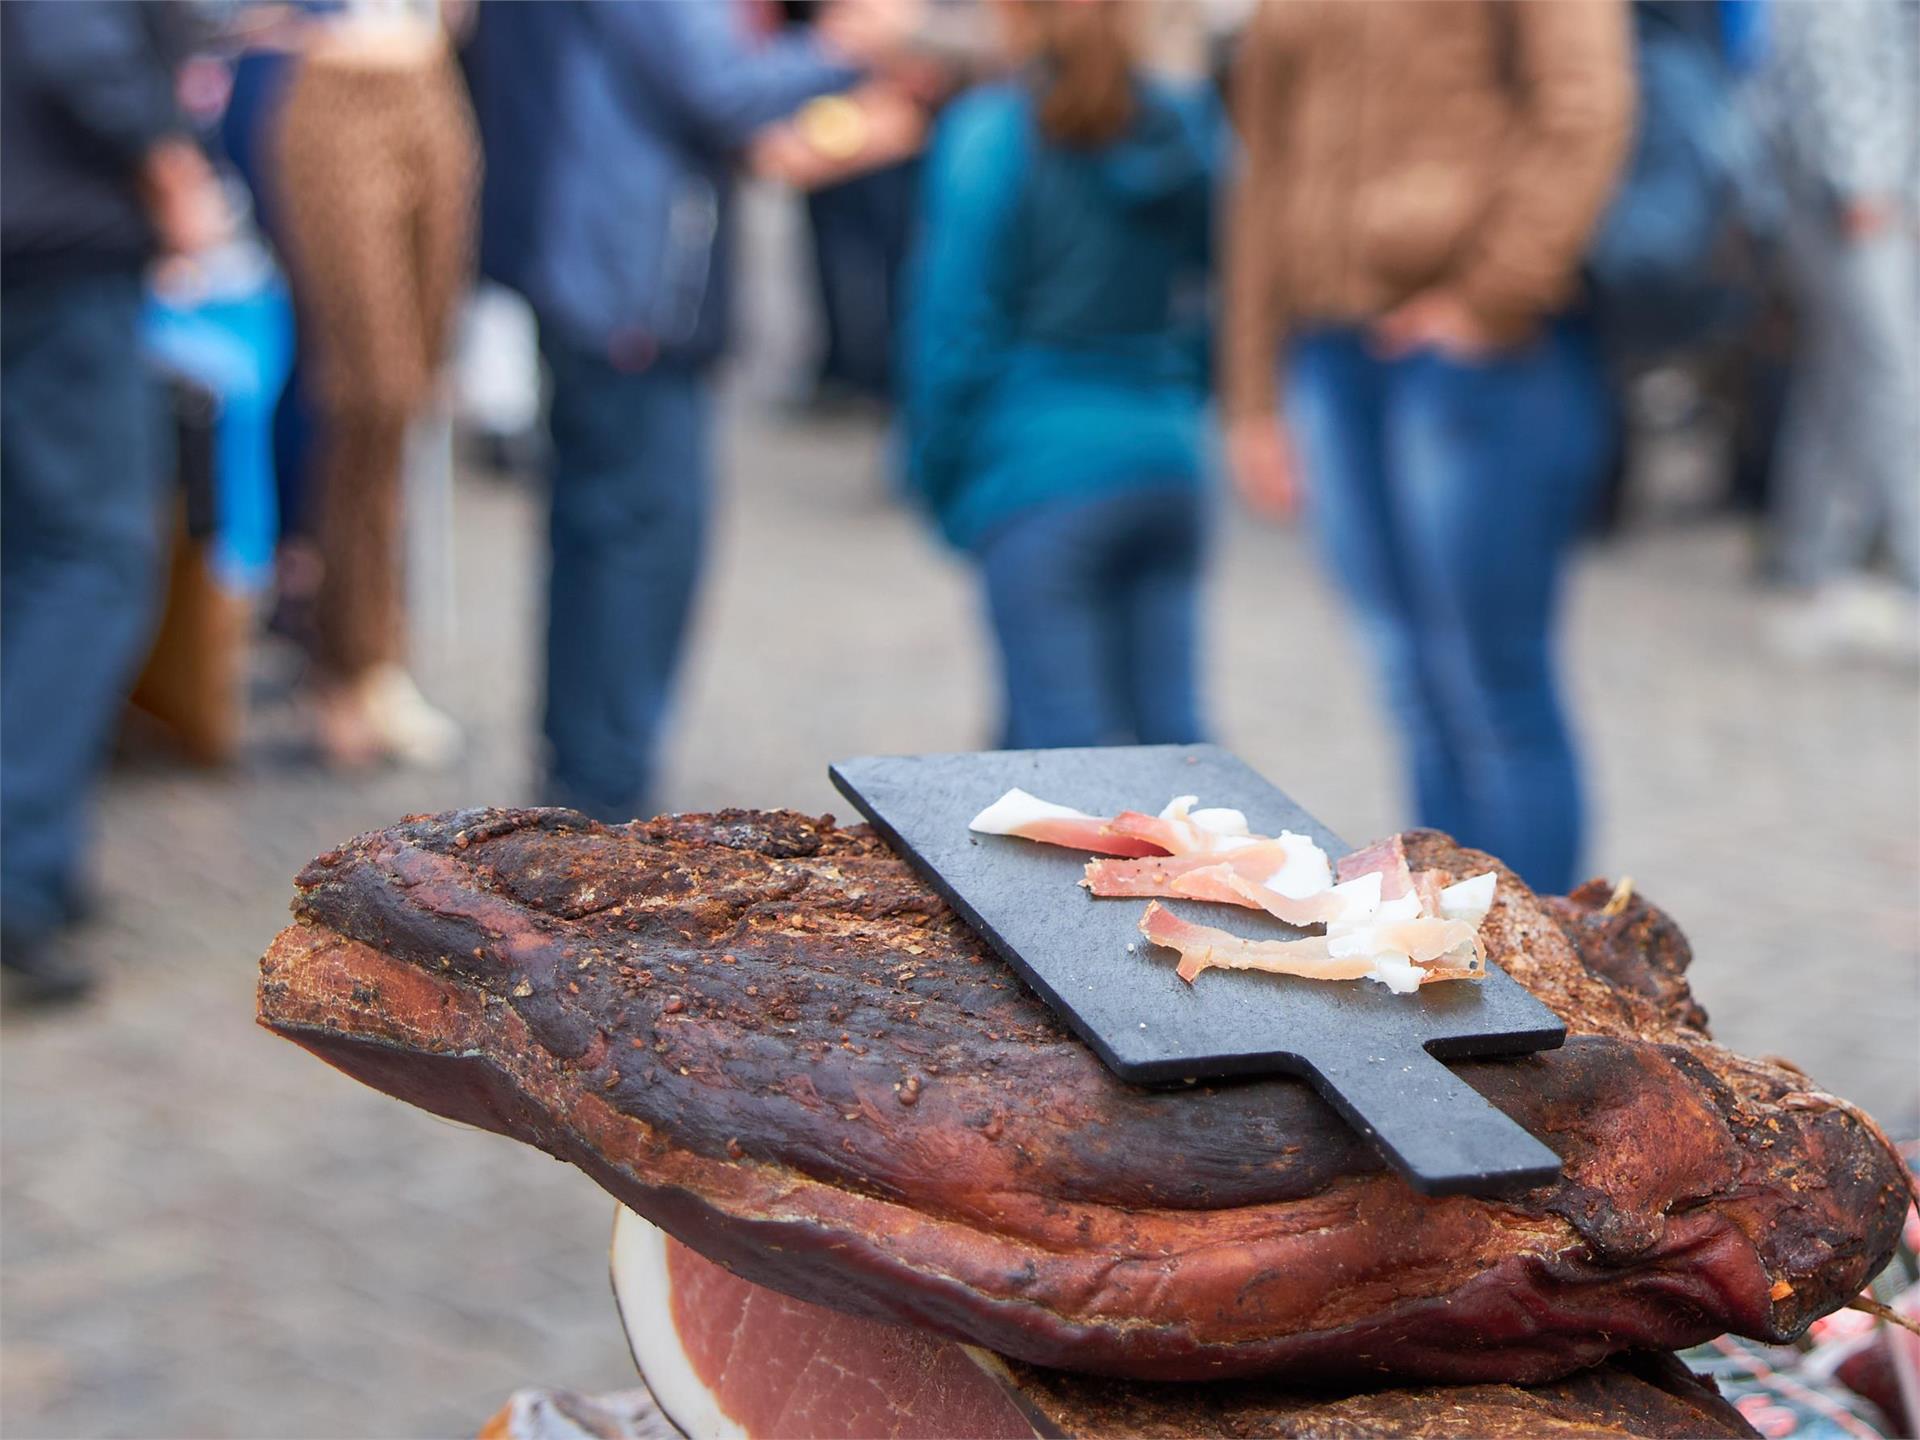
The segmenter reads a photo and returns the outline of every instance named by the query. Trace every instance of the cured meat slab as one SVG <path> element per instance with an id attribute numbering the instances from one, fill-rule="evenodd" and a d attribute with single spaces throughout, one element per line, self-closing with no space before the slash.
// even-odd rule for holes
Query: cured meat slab
<path id="1" fill-rule="evenodd" d="M 1354 1437 L 1676 1437 L 1744 1437 L 1756 1434 L 1715 1389 L 1668 1355 L 1646 1354 L 1535 1387 L 1505 1385 L 1417 1386 L 1351 1394 L 1310 1392 L 1262 1380 L 1203 1386 L 1115 1381 L 1044 1370 L 915 1331 L 833 1312 L 750 1284 L 686 1248 L 623 1207 L 616 1223 L 612 1262 L 614 1289 L 635 1359 L 662 1411 L 688 1440 L 841 1440 L 1034 1440 L 1041 1436 L 1112 1440 L 1207 1440 L 1220 1436 L 1282 1436 L 1302 1440 L 1350 1440 Z"/>
<path id="2" fill-rule="evenodd" d="M 1491 955 L 1568 1024 L 1565 1047 L 1520 1059 L 1461 1063 L 1455 1072 L 1561 1154 L 1559 1180 L 1504 1201 L 1416 1195 L 1301 1081 L 1281 1077 L 1153 1092 L 1120 1083 L 876 836 L 791 813 L 732 811 L 604 828 L 566 811 L 486 810 L 414 818 L 320 856 L 299 876 L 294 922 L 262 959 L 261 1021 L 369 1084 L 442 1115 L 518 1137 L 580 1167 L 631 1208 L 743 1278 L 806 1301 L 963 1340 L 1033 1364 L 1148 1380 L 1256 1376 L 1540 1383 L 1630 1349 L 1675 1349 L 1725 1331 L 1782 1339 L 1849 1299 L 1890 1254 L 1906 1202 L 1905 1172 L 1869 1120 L 1784 1063 L 1747 1060 L 1713 1044 L 1693 1022 L 1680 934 L 1639 900 L 1611 918 L 1586 899 L 1541 903 L 1506 871 L 1483 933 Z M 1495 863 L 1431 833 L 1408 837 L 1415 863 L 1464 877 Z"/>

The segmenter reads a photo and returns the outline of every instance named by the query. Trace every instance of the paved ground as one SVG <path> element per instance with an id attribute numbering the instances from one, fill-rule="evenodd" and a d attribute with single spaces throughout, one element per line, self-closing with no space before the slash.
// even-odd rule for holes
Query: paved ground
<path id="1" fill-rule="evenodd" d="M 246 764 L 215 778 L 147 759 L 117 772 L 106 799 L 99 865 L 112 911 L 84 942 L 114 973 L 102 1002 L 63 1018 L 7 1015 L 1 1027 L 0 1430 L 9 1436 L 409 1436 L 468 1434 L 515 1386 L 532 1383 L 607 1390 L 632 1384 L 603 1272 L 612 1204 L 582 1176 L 518 1145 L 444 1124 L 360 1088 L 251 1024 L 254 961 L 284 916 L 293 871 L 326 845 L 409 811 L 526 798 L 537 510 L 523 492 L 480 477 L 461 486 L 457 518 L 459 634 L 429 671 L 434 688 L 472 726 L 472 752 L 456 773 L 342 784 L 299 764 L 290 712 L 268 684 Z M 1600 823 L 1595 869 L 1625 870 L 1685 923 L 1697 951 L 1696 984 L 1724 1039 L 1750 1051 L 1783 1053 L 1907 1134 L 1915 1131 L 1920 927 L 1920 710 L 1914 679 L 1873 671 L 1787 672 L 1762 660 L 1738 536 L 1717 527 L 1643 534 L 1592 558 L 1582 574 L 1571 632 L 1580 703 L 1596 762 Z M 842 753 L 972 746 L 987 734 L 986 672 L 965 578 L 881 498 L 875 437 L 856 428 L 795 430 L 746 412 L 729 429 L 732 478 L 670 775 L 674 808 L 736 803 L 838 809 L 822 767 Z M 1388 830 L 1399 818 L 1392 762 L 1355 657 L 1299 537 L 1239 522 L 1225 534 L 1211 662 L 1219 736 L 1352 836 Z"/>

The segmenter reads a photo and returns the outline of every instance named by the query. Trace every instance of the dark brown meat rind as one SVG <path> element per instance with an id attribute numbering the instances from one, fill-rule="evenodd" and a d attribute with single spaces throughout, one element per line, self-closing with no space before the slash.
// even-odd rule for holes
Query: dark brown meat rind
<path id="1" fill-rule="evenodd" d="M 1554 914 L 1507 873 L 1485 931 L 1490 954 L 1568 1021 L 1566 1047 L 1515 1061 L 1461 1063 L 1458 1073 L 1562 1153 L 1563 1179 L 1505 1202 L 1416 1196 L 1303 1084 L 1279 1078 L 1156 1093 L 1120 1084 L 873 835 L 784 812 L 726 812 L 606 828 L 558 811 L 475 811 L 412 819 L 317 858 L 299 878 L 296 918 L 261 962 L 260 1019 L 355 1076 L 425 1108 L 517 1136 L 579 1166 L 634 1209 L 750 1280 L 856 1313 L 925 1327 L 1039 1364 L 1151 1380 L 1255 1375 L 1542 1382 L 1630 1348 L 1678 1348 L 1727 1330 L 1779 1340 L 1845 1301 L 1890 1254 L 1906 1197 L 1897 1160 L 1856 1113 L 1788 1070 L 1731 1055 L 1686 1023 L 1684 987 L 1664 1003 L 1587 968 Z M 1432 833 L 1408 838 L 1413 863 L 1464 876 L 1493 863 Z"/>
<path id="2" fill-rule="evenodd" d="M 1697 1376 L 1669 1353 L 1643 1352 L 1534 1386 L 1487 1384 L 1456 1386 L 1417 1385 L 1354 1393 L 1324 1392 L 1279 1386 L 1269 1381 L 1229 1381 L 1211 1385 L 1127 1384 L 1013 1363 L 1000 1363 L 1008 1389 L 1044 1435 L 1134 1440 L 1218 1440 L 1222 1437 L 1274 1437 L 1278 1440 L 1456 1440 L 1460 1436 L 1482 1440 L 1606 1440 L 1610 1437 L 1638 1437 L 1642 1440 L 1703 1440 L 1707 1437 L 1755 1437 L 1758 1433 L 1718 1391 L 1711 1378 Z"/>
<path id="3" fill-rule="evenodd" d="M 1690 946 L 1677 925 L 1666 914 L 1629 889 L 1623 904 L 1609 915 L 1608 905 L 1614 898 L 1615 886 L 1598 878 L 1582 885 L 1565 897 L 1541 897 L 1541 902 L 1558 920 L 1586 967 L 1619 987 L 1647 998 L 1676 1021 L 1705 1033 L 1709 1018 L 1694 998 L 1684 977 L 1692 958 Z"/>

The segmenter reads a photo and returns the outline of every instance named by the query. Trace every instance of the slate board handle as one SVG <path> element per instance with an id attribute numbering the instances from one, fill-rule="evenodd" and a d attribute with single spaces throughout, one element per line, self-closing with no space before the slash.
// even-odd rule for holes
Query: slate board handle
<path id="1" fill-rule="evenodd" d="M 1422 1048 L 1372 1055 L 1360 1048 L 1331 1059 L 1311 1061 L 1312 1077 L 1319 1092 L 1370 1140 L 1416 1190 L 1429 1195 L 1513 1193 L 1555 1180 L 1561 1166 L 1557 1155 Z"/>

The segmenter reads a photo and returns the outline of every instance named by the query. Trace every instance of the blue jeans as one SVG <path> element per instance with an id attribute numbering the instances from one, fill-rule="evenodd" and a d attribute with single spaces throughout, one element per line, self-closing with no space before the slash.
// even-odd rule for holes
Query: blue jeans
<path id="1" fill-rule="evenodd" d="M 1011 749 L 1134 743 L 1192 744 L 1203 734 L 1196 697 L 1198 594 L 1204 535 L 1202 497 L 1192 488 L 1157 487 L 1051 502 L 1004 521 L 978 547 L 987 608 L 1000 653 L 1004 699 L 1003 744 Z"/>
<path id="2" fill-rule="evenodd" d="M 1778 530 L 1782 568 L 1790 585 L 1811 588 L 1844 578 L 1865 567 L 1876 540 L 1883 538 L 1895 573 L 1908 589 L 1920 590 L 1920 411 L 1920 243 L 1911 209 L 1880 234 L 1858 239 L 1844 236 L 1826 204 L 1807 201 L 1796 208 L 1786 229 L 1788 273 L 1796 300 L 1796 338 L 1780 452 Z"/>
<path id="3" fill-rule="evenodd" d="M 143 358 L 140 333 L 142 295 L 138 278 L 130 273 L 70 279 L 7 292 L 0 361 L 0 903 L 10 935 L 44 935 L 64 919 L 84 850 L 86 803 L 157 610 L 166 460 L 159 396 Z"/>
<path id="4" fill-rule="evenodd" d="M 917 162 L 902 162 L 808 193 L 806 201 L 826 346 L 820 365 L 820 380 L 841 382 L 882 401 L 892 393 L 893 337 L 898 328 L 900 282 L 919 190 Z"/>
<path id="5" fill-rule="evenodd" d="M 709 485 L 707 381 L 697 370 L 662 364 L 640 372 L 618 370 L 603 357 L 542 335 L 553 384 L 550 416 L 553 464 L 544 734 L 548 749 L 547 799 L 614 823 L 650 813 L 654 760 L 699 576 Z"/>
<path id="6" fill-rule="evenodd" d="M 1606 443 L 1604 378 L 1588 332 L 1564 323 L 1526 347 L 1481 363 L 1461 363 L 1430 353 L 1383 361 L 1350 328 L 1319 332 L 1299 340 L 1290 356 L 1287 408 L 1307 475 L 1310 506 L 1328 562 L 1357 613 L 1408 756 L 1417 820 L 1503 858 L 1536 890 L 1562 892 L 1573 882 L 1584 828 L 1580 770 L 1556 684 L 1552 629 L 1562 568 L 1603 468 Z"/>

